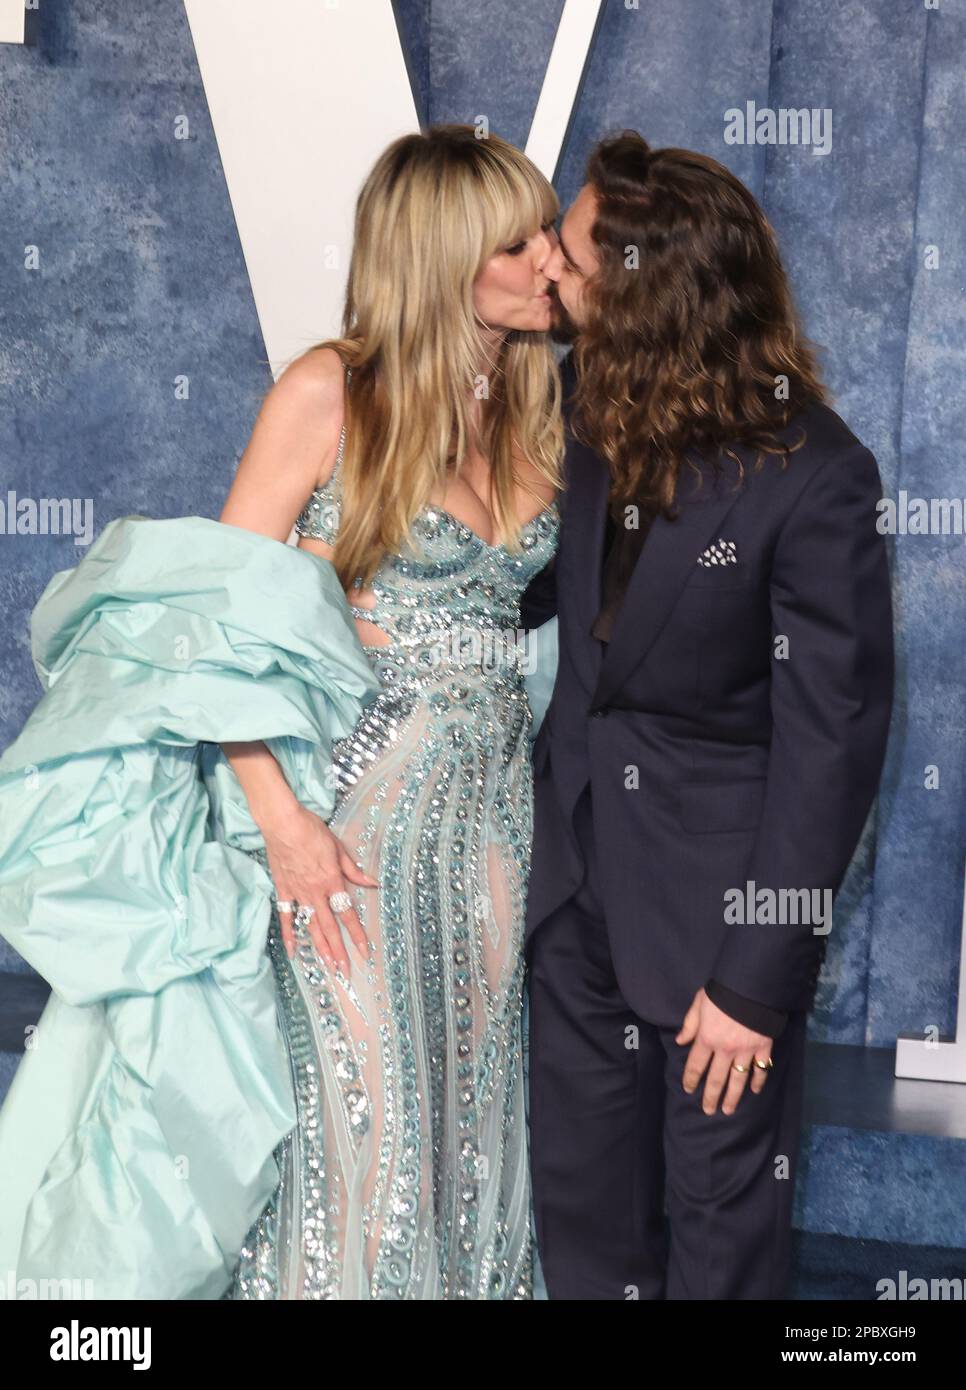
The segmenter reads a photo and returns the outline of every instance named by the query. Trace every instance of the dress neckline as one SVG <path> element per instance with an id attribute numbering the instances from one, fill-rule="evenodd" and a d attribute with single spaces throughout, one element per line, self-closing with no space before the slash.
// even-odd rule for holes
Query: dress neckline
<path id="1" fill-rule="evenodd" d="M 435 503 L 429 502 L 417 513 L 417 517 L 426 517 L 428 513 L 435 512 L 449 520 L 456 528 L 474 539 L 482 548 L 492 552 L 502 551 L 509 554 L 508 546 L 501 543 L 494 544 L 486 541 L 475 530 L 449 510 Z M 559 515 L 559 503 L 556 497 L 552 502 L 538 512 L 520 527 L 520 534 L 527 531 L 542 518 L 552 513 Z M 313 496 L 323 498 L 335 479 L 334 473 L 327 483 L 314 489 Z"/>
<path id="2" fill-rule="evenodd" d="M 472 537 L 483 549 L 493 552 L 501 551 L 509 554 L 508 547 L 504 544 L 487 542 L 471 527 L 446 508 L 434 503 L 427 503 L 417 515 L 424 516 L 430 511 L 438 512 L 449 520 L 460 530 Z M 342 461 L 345 439 L 345 425 L 343 421 L 334 469 L 327 483 L 315 489 L 312 496 L 323 496 L 335 482 Z M 553 512 L 559 513 L 558 499 L 555 497 L 553 501 L 520 526 L 520 534 L 526 531 L 543 517 Z M 352 369 L 343 361 L 343 365 L 346 375 L 346 387 L 351 380 Z"/>
<path id="3" fill-rule="evenodd" d="M 424 516 L 431 512 L 439 513 L 448 519 L 459 529 L 475 539 L 480 546 L 491 551 L 503 551 L 509 554 L 507 545 L 500 543 L 493 544 L 484 540 L 475 530 L 446 508 L 431 502 L 422 508 L 419 514 Z M 553 501 L 520 526 L 520 534 L 528 530 L 543 517 L 552 512 L 559 512 L 558 502 L 556 497 Z"/>

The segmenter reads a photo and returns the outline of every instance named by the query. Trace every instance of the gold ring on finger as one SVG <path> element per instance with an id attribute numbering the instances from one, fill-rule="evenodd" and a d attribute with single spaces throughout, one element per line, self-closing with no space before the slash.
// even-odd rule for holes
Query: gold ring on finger
<path id="1" fill-rule="evenodd" d="M 754 1065 L 761 1070 L 770 1070 L 773 1066 L 773 1061 L 770 1056 L 763 1060 L 756 1057 L 754 1060 Z"/>
<path id="2" fill-rule="evenodd" d="M 732 1069 L 742 1074 L 746 1073 L 749 1069 L 747 1066 L 737 1061 L 732 1062 Z"/>

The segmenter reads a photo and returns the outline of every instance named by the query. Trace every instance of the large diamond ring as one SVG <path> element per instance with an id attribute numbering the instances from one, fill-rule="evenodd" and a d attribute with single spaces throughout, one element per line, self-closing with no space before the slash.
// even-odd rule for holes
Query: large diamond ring
<path id="1" fill-rule="evenodd" d="M 343 913 L 349 911 L 352 905 L 352 900 L 348 892 L 340 891 L 329 896 L 329 903 L 333 911 L 337 913 Z"/>
<path id="2" fill-rule="evenodd" d="M 299 905 L 294 917 L 294 924 L 297 928 L 305 926 L 315 914 L 315 908 L 310 905 Z"/>
<path id="3" fill-rule="evenodd" d="M 279 912 L 293 912 L 296 906 L 292 901 L 284 900 L 276 900 L 276 907 Z"/>

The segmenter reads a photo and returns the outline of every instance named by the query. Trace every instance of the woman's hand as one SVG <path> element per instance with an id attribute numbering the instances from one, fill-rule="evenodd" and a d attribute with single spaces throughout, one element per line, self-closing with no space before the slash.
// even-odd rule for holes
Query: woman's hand
<path id="1" fill-rule="evenodd" d="M 311 906 L 316 909 L 307 925 L 310 937 L 318 953 L 333 970 L 340 970 L 348 978 L 349 962 L 338 922 L 329 903 L 330 894 L 348 890 L 348 883 L 378 888 L 378 881 L 360 870 L 338 838 L 320 818 L 302 806 L 297 806 L 262 831 L 271 872 L 278 898 L 301 907 Z M 363 955 L 368 954 L 369 944 L 354 907 L 338 914 L 352 941 Z M 282 937 L 289 959 L 294 955 L 296 944 L 292 912 L 280 909 L 279 916 Z"/>

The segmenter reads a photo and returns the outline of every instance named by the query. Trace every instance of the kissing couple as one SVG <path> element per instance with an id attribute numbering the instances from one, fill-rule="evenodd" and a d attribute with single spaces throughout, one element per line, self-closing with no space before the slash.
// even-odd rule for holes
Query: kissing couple
<path id="1" fill-rule="evenodd" d="M 107 523 L 77 568 L 53 576 L 31 616 L 32 654 L 46 693 L 0 762 L 0 931 L 53 988 L 0 1116 L 0 1175 L 11 1178 L 0 1262 L 24 1277 L 86 1277 L 99 1298 L 531 1299 L 532 1221 L 550 1299 L 765 1299 L 785 1294 L 801 1111 L 805 1033 L 827 937 L 801 912 L 767 923 L 727 905 L 747 884 L 786 903 L 839 888 L 876 793 L 890 717 L 893 665 L 890 593 L 876 461 L 830 406 L 793 304 L 772 229 L 748 189 L 714 159 L 624 132 L 599 142 L 563 220 L 553 187 L 519 150 L 470 126 L 442 125 L 397 139 L 379 158 L 359 194 L 342 332 L 293 360 L 267 392 L 219 518 L 121 516 Z M 523 628 L 553 660 L 529 672 L 516 643 L 482 663 L 464 640 Z M 529 1000 L 529 1126 L 524 1102 L 524 980 Z"/>

